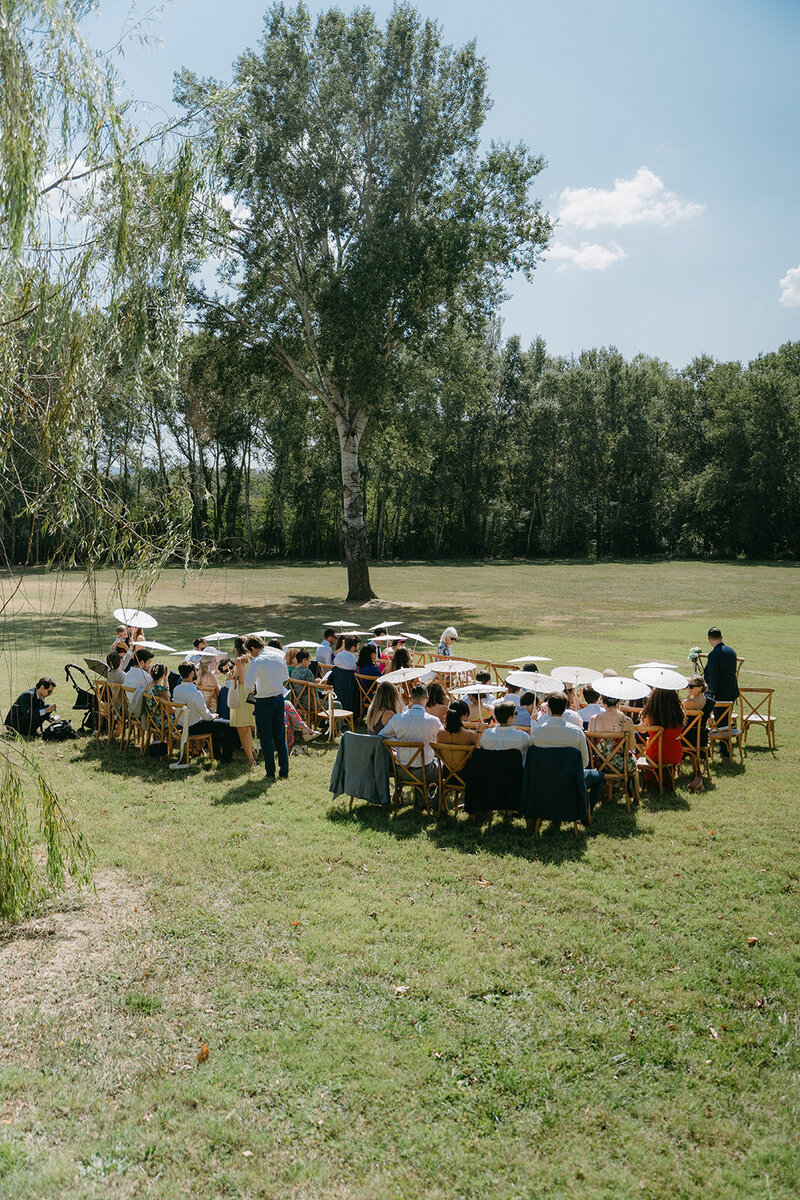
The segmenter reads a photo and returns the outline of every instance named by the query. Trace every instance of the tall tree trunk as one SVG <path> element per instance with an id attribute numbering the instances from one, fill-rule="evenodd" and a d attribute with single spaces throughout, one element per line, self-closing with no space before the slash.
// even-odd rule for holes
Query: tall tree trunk
<path id="1" fill-rule="evenodd" d="M 336 421 L 339 438 L 341 465 L 343 509 L 341 527 L 348 577 L 347 603 L 361 603 L 376 598 L 370 583 L 363 495 L 358 454 L 366 418 L 359 422 L 351 422 L 342 414 L 337 414 Z"/>

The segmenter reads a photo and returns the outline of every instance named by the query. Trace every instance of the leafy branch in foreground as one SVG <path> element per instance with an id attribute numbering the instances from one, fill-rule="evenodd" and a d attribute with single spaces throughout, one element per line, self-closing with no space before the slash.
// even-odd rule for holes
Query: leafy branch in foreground
<path id="1" fill-rule="evenodd" d="M 0 897 L 0 923 L 17 923 L 35 913 L 49 897 L 63 889 L 68 875 L 80 886 L 92 885 L 92 855 L 84 836 L 53 789 L 39 766 L 19 743 L 13 742 L 0 747 Z M 37 864 L 22 781 L 19 771 L 11 759 L 15 751 L 35 777 L 38 830 L 44 843 L 46 859 L 42 867 Z"/>

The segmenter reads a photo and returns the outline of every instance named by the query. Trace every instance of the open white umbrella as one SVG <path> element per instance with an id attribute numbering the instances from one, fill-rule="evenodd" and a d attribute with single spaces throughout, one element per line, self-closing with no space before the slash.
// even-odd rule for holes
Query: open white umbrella
<path id="1" fill-rule="evenodd" d="M 370 632 L 374 632 L 380 629 L 387 629 L 400 626 L 403 622 L 395 621 L 381 621 L 370 627 Z"/>
<path id="2" fill-rule="evenodd" d="M 467 685 L 452 689 L 452 694 L 456 696 L 483 695 L 495 694 L 506 690 L 502 685 L 495 685 L 479 684 L 475 684 Z"/>
<path id="3" fill-rule="evenodd" d="M 405 683 L 415 681 L 429 675 L 430 671 L 428 667 L 421 668 L 404 668 L 386 673 L 380 677 L 380 682 L 387 681 L 394 683 Z"/>
<path id="4" fill-rule="evenodd" d="M 224 653 L 219 650 L 211 649 L 198 650 L 194 648 L 186 650 L 175 650 L 168 652 L 174 655 L 178 655 L 184 657 L 190 654 L 208 658 L 219 658 L 224 656 Z"/>
<path id="5" fill-rule="evenodd" d="M 358 623 L 344 620 L 329 620 L 322 623 L 325 628 L 340 629 L 356 629 Z"/>
<path id="6" fill-rule="evenodd" d="M 530 654 L 525 656 L 516 658 L 508 659 L 508 663 L 513 665 L 515 664 L 526 663 L 553 662 L 551 658 L 545 656 L 533 654 Z"/>
<path id="7" fill-rule="evenodd" d="M 403 637 L 425 645 L 434 645 L 433 642 L 421 635 L 414 633 L 406 632 L 396 636 Z"/>
<path id="8" fill-rule="evenodd" d="M 218 642 L 224 640 L 232 640 L 238 635 L 230 633 L 225 633 L 217 631 L 217 632 L 207 635 L 202 635 L 207 642 Z"/>
<path id="9" fill-rule="evenodd" d="M 313 641 L 305 640 L 300 640 L 286 644 L 285 649 L 317 649 L 318 643 Z"/>
<path id="10" fill-rule="evenodd" d="M 144 648 L 172 653 L 177 652 L 171 647 L 158 641 L 144 640 L 138 640 L 133 642 L 133 646 L 137 648 Z"/>
<path id="11" fill-rule="evenodd" d="M 633 670 L 640 669 L 656 669 L 677 670 L 677 664 L 672 664 L 656 661 L 649 661 L 635 664 L 631 664 L 629 669 Z"/>
<path id="12" fill-rule="evenodd" d="M 648 685 L 637 680 L 619 676 L 609 677 L 601 676 L 594 680 L 592 686 L 600 695 L 621 700 L 631 700 L 640 699 L 646 696 L 649 690 Z"/>
<path id="13" fill-rule="evenodd" d="M 469 661 L 452 658 L 447 658 L 427 664 L 427 670 L 446 675 L 457 675 L 466 674 L 476 670 L 477 664 Z"/>
<path id="14" fill-rule="evenodd" d="M 560 680 L 552 676 L 536 672 L 515 671 L 508 674 L 505 679 L 506 684 L 536 692 L 545 693 L 557 691 L 561 691 L 563 686 Z"/>
<path id="15" fill-rule="evenodd" d="M 634 671 L 634 678 L 652 688 L 676 691 L 688 687 L 688 678 L 679 672 L 662 668 L 642 668 Z"/>
<path id="16" fill-rule="evenodd" d="M 246 636 L 255 636 L 263 638 L 273 638 L 280 639 L 283 635 L 280 634 L 273 631 L 263 630 L 255 631 L 251 634 Z"/>
<path id="17" fill-rule="evenodd" d="M 561 666 L 551 670 L 551 675 L 555 678 L 566 684 L 577 687 L 589 684 L 601 674 L 596 669 L 592 669 L 574 666 Z"/>
<path id="18" fill-rule="evenodd" d="M 114 617 L 119 621 L 135 628 L 147 629 L 158 627 L 158 621 L 143 610 L 128 608 L 119 608 L 113 612 Z"/>

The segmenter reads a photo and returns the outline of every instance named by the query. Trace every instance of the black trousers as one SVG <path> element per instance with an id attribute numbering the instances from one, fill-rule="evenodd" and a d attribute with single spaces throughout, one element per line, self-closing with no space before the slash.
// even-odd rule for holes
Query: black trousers
<path id="1" fill-rule="evenodd" d="M 204 720 L 189 726 L 189 736 L 204 735 L 210 733 L 212 738 L 212 744 L 215 757 L 224 763 L 231 761 L 235 741 L 239 741 L 235 729 L 231 728 L 228 724 L 218 720 Z"/>

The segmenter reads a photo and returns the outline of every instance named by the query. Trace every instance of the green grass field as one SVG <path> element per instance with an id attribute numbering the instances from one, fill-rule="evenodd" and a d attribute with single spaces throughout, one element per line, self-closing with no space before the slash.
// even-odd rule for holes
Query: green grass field
<path id="1" fill-rule="evenodd" d="M 797 570 L 782 565 L 487 564 L 376 567 L 372 582 L 386 604 L 363 612 L 342 605 L 343 572 L 333 566 L 212 570 L 184 585 L 181 573 L 166 571 L 147 599 L 162 640 L 184 646 L 196 633 L 274 627 L 290 638 L 319 636 L 322 620 L 341 617 L 373 624 L 385 611 L 434 640 L 451 621 L 459 628 L 458 652 L 501 661 L 532 650 L 559 662 L 619 670 L 651 656 L 682 664 L 715 621 L 745 660 L 740 683 L 776 687 L 778 752 L 751 734 L 744 767 L 715 765 L 712 785 L 703 795 L 646 793 L 641 809 L 601 808 L 589 833 L 528 835 L 521 821 L 480 831 L 464 821 L 332 804 L 327 788 L 334 751 L 324 746 L 291 761 L 290 781 L 269 787 L 243 765 L 170 774 L 163 764 L 84 740 L 36 749 L 96 853 L 97 894 L 64 897 L 43 917 L 0 937 L 0 1195 L 6 1200 L 105 1198 L 506 1198 L 733 1197 L 789 1200 L 800 1194 L 798 1092 L 798 762 L 800 758 L 800 599 Z M 55 675 L 65 715 L 73 701 L 62 666 L 110 645 L 118 596 L 110 573 L 86 590 L 78 576 L 29 575 L 4 612 L 1 705 L 44 671 Z"/>

